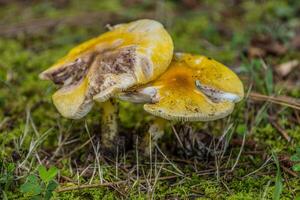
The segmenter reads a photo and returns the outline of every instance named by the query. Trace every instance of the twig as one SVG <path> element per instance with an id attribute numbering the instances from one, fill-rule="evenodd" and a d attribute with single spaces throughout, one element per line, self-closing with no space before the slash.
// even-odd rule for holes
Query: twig
<path id="1" fill-rule="evenodd" d="M 295 113 L 298 124 L 300 124 L 300 116 L 298 112 L 296 110 Z"/>
<path id="2" fill-rule="evenodd" d="M 171 126 L 174 133 L 181 147 L 184 148 L 184 146 L 176 130 L 174 126 L 173 125 Z"/>
<path id="3" fill-rule="evenodd" d="M 299 110 L 300 110 L 300 102 L 299 102 L 295 99 L 290 97 L 282 96 L 269 96 L 253 92 L 252 91 L 249 95 L 249 97 L 251 100 L 258 101 L 265 101 L 285 106 Z"/>
<path id="4" fill-rule="evenodd" d="M 61 174 L 60 178 L 66 181 L 71 182 L 76 182 L 74 180 L 66 176 L 62 175 Z"/>
<path id="5" fill-rule="evenodd" d="M 289 142 L 291 141 L 291 139 L 287 132 L 276 122 L 272 120 L 270 120 L 270 122 L 274 128 L 276 128 L 278 131 L 284 138 L 286 140 Z"/>
<path id="6" fill-rule="evenodd" d="M 257 172 L 264 168 L 271 159 L 273 157 L 271 156 L 261 165 L 262 166 L 257 169 L 242 177 L 244 178 L 256 173 Z"/>
<path id="7" fill-rule="evenodd" d="M 113 182 L 101 183 L 95 184 L 83 185 L 68 187 L 63 187 L 56 190 L 57 193 L 65 192 L 75 190 L 90 189 L 102 187 L 109 187 L 123 184 L 128 183 L 128 180 L 122 180 L 120 181 Z M 178 177 L 177 175 L 171 175 L 173 176 L 168 176 L 162 177 L 155 179 L 158 181 L 174 179 Z M 144 183 L 148 181 L 149 180 L 143 179 L 138 182 L 140 183 Z M 154 181 L 156 180 L 151 180 Z"/>
<path id="8" fill-rule="evenodd" d="M 281 165 L 280 167 L 284 170 L 283 171 L 295 177 L 299 177 L 297 173 L 284 166 Z"/>
<path id="9" fill-rule="evenodd" d="M 243 142 L 245 142 L 244 146 L 245 144 L 245 147 L 252 149 L 256 149 L 257 145 L 256 141 L 255 141 L 251 139 L 246 139 L 248 140 Z M 243 141 L 243 140 L 239 138 L 235 138 L 231 140 L 230 145 L 233 147 L 237 147 L 242 145 Z"/>
<path id="10" fill-rule="evenodd" d="M 156 148 L 165 159 L 173 166 L 175 170 L 179 172 L 179 174 L 184 175 L 184 174 L 175 164 L 170 161 L 167 157 L 160 149 L 157 144 L 155 144 Z"/>

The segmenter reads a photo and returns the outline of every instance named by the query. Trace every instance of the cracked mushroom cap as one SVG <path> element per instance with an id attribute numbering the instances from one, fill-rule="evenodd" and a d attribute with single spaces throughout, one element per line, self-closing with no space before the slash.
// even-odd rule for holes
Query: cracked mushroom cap
<path id="1" fill-rule="evenodd" d="M 176 54 L 167 71 L 156 80 L 145 86 L 134 91 L 119 95 L 121 99 L 136 102 L 149 102 L 144 105 L 144 109 L 151 114 L 170 120 L 195 121 L 210 121 L 225 117 L 230 114 L 233 110 L 235 103 L 241 100 L 244 95 L 243 85 L 237 75 L 224 65 L 210 58 L 201 55 L 181 54 Z"/>
<path id="2" fill-rule="evenodd" d="M 51 80 L 61 88 L 54 94 L 52 98 L 55 105 L 58 110 L 64 117 L 76 119 L 83 117 L 91 108 L 94 100 L 101 102 L 105 101 L 119 92 L 127 89 L 130 87 L 147 83 L 153 80 L 163 73 L 167 68 L 171 61 L 173 53 L 173 43 L 171 37 L 160 23 L 153 20 L 144 19 L 124 24 L 121 24 L 111 27 L 109 31 L 97 37 L 87 41 L 74 48 L 64 57 L 51 67 L 40 74 L 40 79 Z"/>

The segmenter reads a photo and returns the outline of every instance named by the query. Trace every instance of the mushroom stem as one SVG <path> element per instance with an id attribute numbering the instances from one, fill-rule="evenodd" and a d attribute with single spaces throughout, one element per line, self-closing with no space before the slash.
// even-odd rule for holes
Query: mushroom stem
<path id="1" fill-rule="evenodd" d="M 164 132 L 164 129 L 167 122 L 167 120 L 160 118 L 156 117 L 150 126 L 147 132 L 144 136 L 140 147 L 143 151 L 144 154 L 148 156 L 151 154 L 154 148 L 157 143 L 158 139 L 159 139 L 163 136 Z"/>
<path id="2" fill-rule="evenodd" d="M 102 148 L 107 149 L 112 149 L 114 145 L 118 132 L 118 104 L 115 99 L 110 99 L 105 102 L 102 105 L 101 132 L 101 140 Z"/>

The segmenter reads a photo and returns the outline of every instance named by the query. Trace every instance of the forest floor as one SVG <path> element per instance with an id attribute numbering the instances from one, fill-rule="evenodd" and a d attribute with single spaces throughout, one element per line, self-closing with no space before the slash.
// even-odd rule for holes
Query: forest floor
<path id="1" fill-rule="evenodd" d="M 211 1 L 181 0 L 173 1 L 127 0 L 83 1 L 56 0 L 52 1 L 0 1 L 0 179 L 0 198 L 7 199 L 49 199 L 52 194 L 54 199 L 185 199 L 300 199 L 300 63 L 300 1 L 261 1 L 245 0 Z M 106 30 L 105 25 L 131 21 L 143 18 L 153 18 L 163 23 L 173 38 L 176 51 L 196 53 L 211 57 L 228 66 L 238 74 L 245 86 L 246 98 L 237 105 L 232 115 L 224 119 L 211 122 L 183 123 L 170 123 L 166 129 L 167 134 L 160 140 L 151 157 L 144 157 L 136 147 L 136 142 L 146 130 L 153 117 L 144 112 L 141 106 L 120 101 L 120 130 L 130 144 L 117 146 L 117 155 L 112 158 L 99 152 L 100 109 L 96 107 L 82 120 L 70 120 L 62 118 L 52 104 L 51 96 L 56 89 L 51 82 L 39 80 L 38 74 L 50 66 L 77 44 L 102 33 Z M 174 133 L 179 135 L 190 148 L 181 147 Z M 194 140 L 202 142 L 196 145 Z"/>

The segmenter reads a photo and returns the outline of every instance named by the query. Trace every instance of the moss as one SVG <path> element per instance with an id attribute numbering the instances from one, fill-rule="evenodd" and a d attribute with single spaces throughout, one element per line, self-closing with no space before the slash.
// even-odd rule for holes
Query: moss
<path id="1" fill-rule="evenodd" d="M 299 126 L 297 126 L 287 129 L 285 129 L 286 133 L 291 137 L 293 145 L 288 145 L 288 143 L 283 137 L 278 130 L 274 128 L 271 124 L 266 124 L 265 126 L 257 128 L 254 134 L 254 138 L 257 142 L 262 143 L 263 140 L 263 145 L 267 145 L 265 146 L 270 150 L 277 152 L 282 152 L 286 151 L 291 152 L 295 149 L 295 146 L 299 146 L 300 145 L 300 141 L 299 132 L 300 131 Z"/>
<path id="2" fill-rule="evenodd" d="M 106 188 L 102 189 L 94 189 L 78 191 L 74 191 L 61 193 L 57 194 L 57 192 L 54 196 L 54 199 L 69 200 L 67 199 L 81 200 L 100 199 L 105 199 L 112 200 L 117 199 L 118 194 L 108 189 L 104 189 Z"/>

